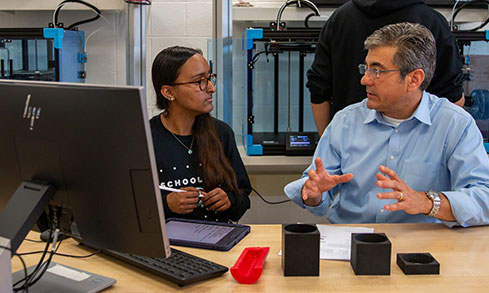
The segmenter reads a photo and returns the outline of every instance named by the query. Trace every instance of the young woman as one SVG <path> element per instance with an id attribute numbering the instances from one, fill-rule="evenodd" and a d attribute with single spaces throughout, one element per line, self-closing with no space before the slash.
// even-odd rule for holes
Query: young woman
<path id="1" fill-rule="evenodd" d="M 239 220 L 250 205 L 248 196 L 251 191 L 249 179 L 237 149 L 232 129 L 223 122 L 211 117 L 209 113 L 213 110 L 213 94 L 216 90 L 214 86 L 216 75 L 210 73 L 209 65 L 200 50 L 176 46 L 164 49 L 156 57 L 152 66 L 152 79 L 157 97 L 157 106 L 163 111 L 150 120 L 155 151 L 160 184 L 167 187 L 184 190 L 184 192 L 172 192 L 162 191 L 165 213 L 165 217 L 178 217 L 227 222 Z"/>

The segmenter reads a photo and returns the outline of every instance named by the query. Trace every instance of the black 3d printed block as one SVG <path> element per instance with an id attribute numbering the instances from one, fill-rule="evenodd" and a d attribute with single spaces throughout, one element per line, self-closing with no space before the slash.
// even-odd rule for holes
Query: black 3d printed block
<path id="1" fill-rule="evenodd" d="M 356 275 L 390 275 L 391 247 L 391 243 L 385 234 L 386 233 L 352 233 L 351 248 L 351 256 L 350 263 Z"/>
<path id="2" fill-rule="evenodd" d="M 282 265 L 284 276 L 319 276 L 320 244 L 320 233 L 316 226 L 312 224 L 282 224 Z"/>
<path id="3" fill-rule="evenodd" d="M 406 275 L 415 274 L 439 274 L 440 266 L 439 262 L 429 253 L 397 253 L 397 264 Z"/>

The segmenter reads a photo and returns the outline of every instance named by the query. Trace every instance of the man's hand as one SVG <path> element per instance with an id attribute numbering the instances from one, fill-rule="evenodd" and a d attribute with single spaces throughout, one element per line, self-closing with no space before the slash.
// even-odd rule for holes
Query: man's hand
<path id="1" fill-rule="evenodd" d="M 187 192 L 173 192 L 168 194 L 166 200 L 167 200 L 167 204 L 170 210 L 175 213 L 180 214 L 189 214 L 194 210 L 199 199 L 198 197 L 199 191 L 197 188 L 191 187 L 185 187 L 181 189 Z"/>
<path id="2" fill-rule="evenodd" d="M 203 201 L 204 206 L 209 210 L 214 210 L 218 212 L 221 212 L 226 210 L 230 208 L 231 204 L 229 199 L 225 191 L 220 188 L 216 188 L 208 192 L 201 192 L 204 196 Z"/>
<path id="3" fill-rule="evenodd" d="M 395 199 L 399 201 L 396 203 L 384 206 L 384 209 L 391 211 L 403 210 L 409 214 L 417 214 L 419 213 L 428 214 L 432 207 L 432 201 L 426 196 L 425 192 L 416 191 L 412 189 L 392 170 L 384 166 L 379 166 L 380 173 L 376 173 L 377 181 L 376 185 L 381 188 L 393 189 L 393 192 L 378 193 L 377 196 L 380 199 Z"/>
<path id="4" fill-rule="evenodd" d="M 331 189 L 340 183 L 345 183 L 353 179 L 353 174 L 350 173 L 341 175 L 330 175 L 325 169 L 321 158 L 317 157 L 315 160 L 316 170 L 311 169 L 308 173 L 309 179 L 307 179 L 302 189 L 302 198 L 308 206 L 315 206 L 319 204 L 321 200 L 321 195 L 322 193 Z"/>

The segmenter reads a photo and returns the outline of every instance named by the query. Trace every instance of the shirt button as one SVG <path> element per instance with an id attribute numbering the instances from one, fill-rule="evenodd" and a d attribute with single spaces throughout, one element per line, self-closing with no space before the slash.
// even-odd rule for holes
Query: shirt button
<path id="1" fill-rule="evenodd" d="M 390 159 L 393 160 L 394 160 L 395 157 L 394 156 L 390 156 Z"/>
<path id="2" fill-rule="evenodd" d="M 400 131 L 397 129 L 395 129 L 395 133 L 398 133 Z"/>
<path id="3" fill-rule="evenodd" d="M 382 212 L 386 211 L 384 209 L 380 209 L 380 212 L 384 213 Z"/>

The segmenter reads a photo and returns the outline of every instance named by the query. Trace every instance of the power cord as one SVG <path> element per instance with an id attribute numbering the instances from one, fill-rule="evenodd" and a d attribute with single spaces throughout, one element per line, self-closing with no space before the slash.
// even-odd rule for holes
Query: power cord
<path id="1" fill-rule="evenodd" d="M 21 290 L 23 290 L 26 292 L 28 292 L 28 285 L 27 281 L 28 277 L 27 268 L 26 264 L 21 255 L 22 254 L 17 253 L 13 253 L 13 257 L 14 256 L 18 257 L 22 264 L 24 272 L 24 279 L 22 280 L 26 280 L 21 288 Z M 0 249 L 5 249 L 10 251 L 11 253 L 12 251 L 13 250 L 9 247 L 4 246 L 0 246 Z"/>
<path id="2" fill-rule="evenodd" d="M 252 187 L 252 191 L 256 193 L 260 198 L 262 200 L 266 203 L 269 204 L 280 204 L 285 203 L 291 201 L 290 199 L 285 200 L 276 202 L 272 202 L 265 199 L 256 189 Z"/>
<path id="3" fill-rule="evenodd" d="M 87 2 L 80 0 L 66 0 L 62 2 L 61 2 L 56 8 L 53 15 L 53 25 L 55 28 L 59 27 L 58 18 L 59 13 L 61 8 L 67 3 L 76 3 L 84 5 L 90 8 L 95 12 L 96 16 L 92 18 L 87 19 L 76 22 L 68 26 L 67 29 L 71 29 L 76 26 L 82 24 L 88 23 L 96 20 L 101 17 L 101 12 L 98 8 L 91 4 Z"/>
<path id="4" fill-rule="evenodd" d="M 55 252 L 54 254 L 57 256 L 65 257 L 78 258 L 87 258 L 95 255 L 103 251 L 100 249 L 88 255 L 74 255 L 66 254 Z M 27 255 L 43 253 L 45 251 L 33 251 L 31 252 L 21 253 L 18 255 L 23 256 Z"/>
<path id="5" fill-rule="evenodd" d="M 475 3 L 485 3 L 487 4 L 489 9 L 489 1 L 487 0 L 471 0 L 464 3 L 457 8 L 456 9 L 457 3 L 461 0 L 458 0 L 454 5 L 452 11 L 450 26 L 451 30 L 453 31 L 454 22 L 455 18 L 459 12 L 467 6 L 468 6 Z M 474 28 L 466 30 L 462 30 L 465 31 L 476 31 L 483 27 L 489 23 L 489 17 L 485 17 L 487 18 L 483 21 L 482 21 L 480 25 Z"/>

